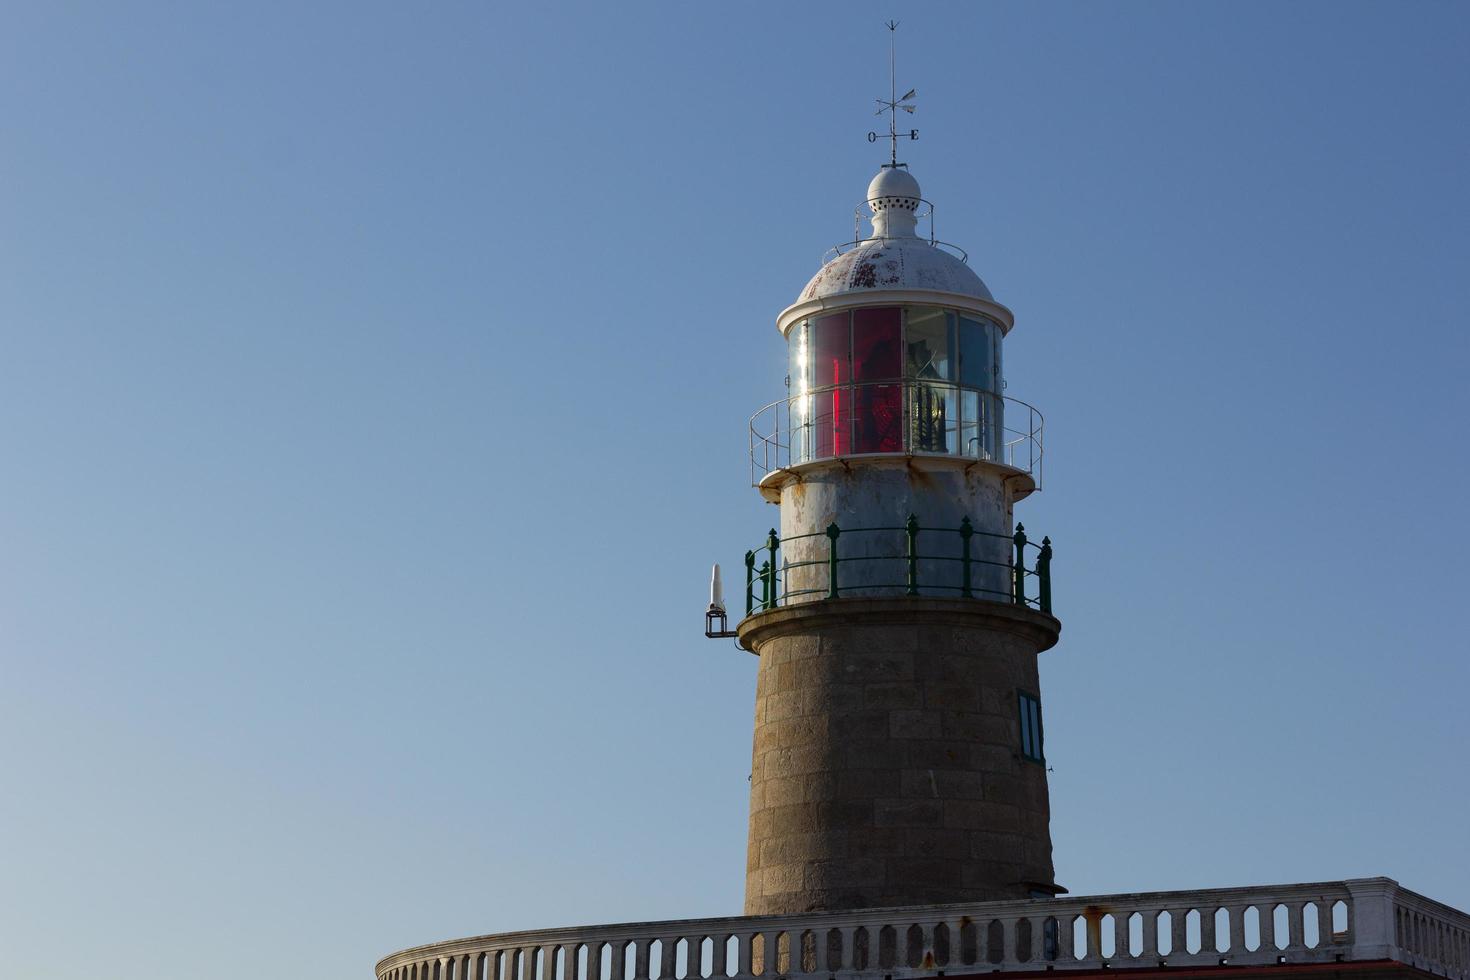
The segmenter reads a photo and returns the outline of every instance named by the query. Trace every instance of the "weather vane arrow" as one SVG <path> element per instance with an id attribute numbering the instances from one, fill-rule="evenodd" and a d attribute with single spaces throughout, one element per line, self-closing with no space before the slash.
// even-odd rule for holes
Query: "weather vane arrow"
<path id="1" fill-rule="evenodd" d="M 881 115 L 886 112 L 890 115 L 890 131 L 888 135 L 891 145 L 891 160 L 888 166 L 894 168 L 898 166 L 896 149 L 900 134 L 896 127 L 897 111 L 903 111 L 911 114 L 915 112 L 916 106 L 912 101 L 916 95 L 916 89 L 911 89 L 901 97 L 896 95 L 896 37 L 897 21 L 888 21 L 886 25 L 890 31 L 890 100 L 876 99 L 880 107 L 874 115 Z M 918 140 L 918 129 L 911 129 L 906 135 L 909 140 Z M 868 134 L 868 142 L 875 142 L 880 137 L 877 132 L 871 130 Z"/>

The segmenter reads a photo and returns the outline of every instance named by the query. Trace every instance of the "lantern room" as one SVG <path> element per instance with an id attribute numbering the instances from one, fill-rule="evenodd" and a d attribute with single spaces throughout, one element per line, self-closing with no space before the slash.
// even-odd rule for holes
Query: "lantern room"
<path id="1" fill-rule="evenodd" d="M 788 332 L 791 451 L 792 464 L 827 458 L 878 453 L 927 453 L 998 461 L 1003 453 L 1002 344 L 1004 329 L 993 318 L 965 309 L 926 305 L 864 306 L 802 318 L 792 324 Z"/>
<path id="2" fill-rule="evenodd" d="M 918 182 L 902 165 L 883 167 L 869 184 L 864 210 L 872 224 L 872 235 L 836 246 L 793 304 L 778 317 L 777 325 L 787 342 L 786 396 L 763 409 L 752 420 L 753 480 L 773 503 L 796 471 L 825 462 L 889 456 L 988 464 L 1006 472 L 1011 500 L 1021 499 L 1040 485 L 1041 416 L 1030 406 L 1005 396 L 1003 341 L 1015 321 L 1010 311 L 995 300 L 961 249 L 933 237 L 933 206 L 922 198 Z M 928 219 L 927 235 L 919 234 L 919 222 Z"/>

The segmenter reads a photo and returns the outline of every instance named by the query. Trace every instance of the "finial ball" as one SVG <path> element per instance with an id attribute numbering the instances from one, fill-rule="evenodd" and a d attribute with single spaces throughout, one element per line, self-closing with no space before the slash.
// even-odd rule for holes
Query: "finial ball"
<path id="1" fill-rule="evenodd" d="M 911 211 L 916 209 L 920 202 L 921 194 L 918 182 L 908 171 L 897 167 L 885 167 L 870 182 L 867 194 L 870 208 L 876 213 L 890 208 L 899 208 Z"/>

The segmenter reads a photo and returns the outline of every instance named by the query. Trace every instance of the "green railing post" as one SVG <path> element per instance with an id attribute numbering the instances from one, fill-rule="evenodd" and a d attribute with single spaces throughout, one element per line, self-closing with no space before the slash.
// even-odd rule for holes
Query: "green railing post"
<path id="1" fill-rule="evenodd" d="M 769 531 L 766 546 L 769 552 L 768 589 L 768 600 L 766 608 L 775 608 L 778 604 L 779 595 L 778 590 L 779 586 L 777 579 L 779 538 L 774 528 Z"/>
<path id="2" fill-rule="evenodd" d="M 907 595 L 914 596 L 918 595 L 917 550 L 916 540 L 919 530 L 919 526 L 916 515 L 911 513 L 905 525 L 907 540 Z"/>
<path id="3" fill-rule="evenodd" d="M 753 613 L 755 556 L 754 551 L 747 551 L 745 558 L 746 574 L 746 617 Z"/>
<path id="4" fill-rule="evenodd" d="M 1024 548 L 1028 542 L 1024 530 L 1024 525 L 1018 523 L 1013 538 L 1015 553 L 1013 563 L 1013 604 L 1025 605 L 1025 587 Z"/>
<path id="5" fill-rule="evenodd" d="M 1039 608 L 1044 613 L 1051 615 L 1051 595 L 1050 564 L 1052 556 L 1052 549 L 1049 537 L 1044 537 L 1037 561 L 1037 574 L 1039 586 Z"/>
<path id="6" fill-rule="evenodd" d="M 761 607 L 763 611 L 771 608 L 771 564 L 769 560 L 762 562 L 760 570 L 761 586 Z"/>
<path id="7" fill-rule="evenodd" d="M 829 575 L 829 588 L 827 598 L 834 599 L 838 597 L 839 590 L 838 581 L 838 565 L 837 540 L 841 532 L 839 527 L 834 521 L 826 529 L 826 535 L 829 540 L 829 555 L 828 559 Z"/>
<path id="8" fill-rule="evenodd" d="M 971 547 L 971 541 L 974 531 L 970 519 L 966 516 L 961 522 L 959 532 L 962 542 L 962 586 L 961 593 L 963 598 L 973 598 L 972 584 Z"/>

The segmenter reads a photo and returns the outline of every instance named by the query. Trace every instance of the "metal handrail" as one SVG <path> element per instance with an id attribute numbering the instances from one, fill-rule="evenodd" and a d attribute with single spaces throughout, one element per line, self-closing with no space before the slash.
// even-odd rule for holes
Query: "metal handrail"
<path id="1" fill-rule="evenodd" d="M 958 593 L 963 598 L 982 598 L 978 592 L 1052 615 L 1050 566 L 1053 552 L 1049 537 L 1044 537 L 1039 545 L 1029 539 L 1021 523 L 1012 535 L 976 530 L 967 516 L 955 527 L 922 526 L 912 513 L 904 525 L 841 529 L 834 521 L 823 531 L 788 536 L 784 541 L 772 527 L 764 544 L 745 553 L 746 585 L 746 616 L 783 606 L 793 597 L 824 593 L 826 598 L 837 599 L 845 592 L 891 589 L 902 589 L 910 597 L 933 592 Z M 860 581 L 843 585 L 839 569 L 845 562 L 906 560 L 907 572 L 904 583 Z M 838 543 L 843 534 L 887 534 L 902 532 L 903 548 L 890 554 L 840 555 Z M 783 544 L 825 536 L 829 543 L 826 559 L 780 563 L 779 554 Z M 950 561 L 961 563 L 961 585 L 921 581 L 919 570 L 921 562 Z M 977 536 L 1008 541 L 1014 549 L 1008 563 L 973 556 L 970 542 Z M 824 565 L 828 566 L 827 589 L 789 589 L 790 570 Z M 955 535 L 959 540 L 958 554 L 925 554 L 918 551 L 919 535 L 932 535 Z M 974 582 L 976 565 L 1008 569 L 1009 592 L 986 588 Z M 1032 568 L 1026 568 L 1027 547 L 1037 550 Z M 1036 579 L 1035 597 L 1027 595 L 1027 577 Z M 762 552 L 767 556 L 756 566 Z"/>
<path id="2" fill-rule="evenodd" d="M 828 248 L 822 255 L 821 264 L 825 265 L 837 257 L 860 245 L 876 241 L 886 241 L 909 240 L 909 236 L 870 236 L 836 244 Z M 932 238 L 928 239 L 919 238 L 918 240 L 931 246 L 949 251 L 963 262 L 968 264 L 968 252 L 956 244 Z"/>
<path id="3" fill-rule="evenodd" d="M 946 381 L 909 378 L 849 383 L 816 388 L 770 402 L 751 415 L 749 422 L 749 449 L 753 485 L 758 487 L 769 474 L 809 462 L 860 456 L 897 456 L 918 455 L 995 461 L 1030 474 L 1038 491 L 1042 485 L 1044 417 L 1033 405 L 995 391 Z M 898 451 L 821 453 L 809 445 L 793 460 L 792 405 L 802 400 L 869 388 L 895 388 L 900 390 L 902 446 Z M 937 390 L 955 394 L 957 416 L 941 432 L 946 438 L 951 431 L 959 435 L 972 428 L 962 448 L 974 450 L 953 452 L 925 448 L 915 436 L 915 426 L 909 410 L 915 390 Z M 808 438 L 825 431 L 842 432 L 847 446 L 852 447 L 857 415 L 850 415 L 846 422 L 839 424 L 809 418 L 798 426 Z M 965 393 L 975 395 L 982 409 L 980 418 L 968 419 L 961 415 Z M 1025 418 L 1024 427 L 1008 423 L 1019 415 Z"/>
<path id="4" fill-rule="evenodd" d="M 881 240 L 885 241 L 913 237 L 926 242 L 932 246 L 952 250 L 960 260 L 968 265 L 968 253 L 960 246 L 939 240 L 935 237 L 934 226 L 935 205 L 930 201 L 922 198 L 917 199 L 921 207 L 915 210 L 914 217 L 917 221 L 925 218 L 929 219 L 929 235 L 927 239 L 919 236 L 873 236 L 863 237 L 861 233 L 861 221 L 872 220 L 874 214 L 873 203 L 883 198 L 871 198 L 854 208 L 854 239 L 831 247 L 823 255 L 821 261 L 822 265 L 843 254 L 844 250 L 867 242 Z"/>

